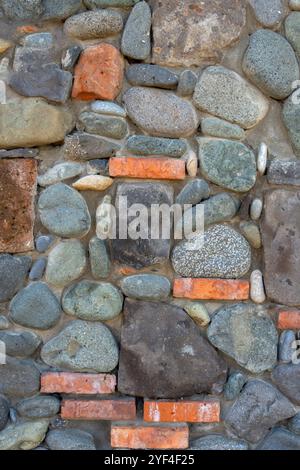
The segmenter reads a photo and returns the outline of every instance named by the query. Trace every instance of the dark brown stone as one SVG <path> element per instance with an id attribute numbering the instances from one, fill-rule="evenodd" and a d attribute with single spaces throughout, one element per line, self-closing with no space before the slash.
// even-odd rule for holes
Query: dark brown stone
<path id="1" fill-rule="evenodd" d="M 272 377 L 273 381 L 275 382 L 280 391 L 296 404 L 300 406 L 300 364 L 296 365 L 292 364 L 283 364 L 278 366 L 273 370 Z"/>
<path id="2" fill-rule="evenodd" d="M 122 393 L 135 396 L 154 398 L 178 398 L 204 392 L 220 393 L 226 379 L 227 368 L 225 363 L 212 346 L 201 335 L 199 329 L 193 321 L 181 308 L 163 303 L 133 301 L 126 299 L 124 313 L 125 317 L 122 329 L 120 361 L 118 379 L 118 390 Z"/>
<path id="3" fill-rule="evenodd" d="M 32 159 L 4 159 L 0 161 L 0 252 L 5 252 L 14 253 L 30 251 L 34 247 L 33 238 L 34 210 L 34 199 L 36 191 L 37 167 L 36 161 Z"/>

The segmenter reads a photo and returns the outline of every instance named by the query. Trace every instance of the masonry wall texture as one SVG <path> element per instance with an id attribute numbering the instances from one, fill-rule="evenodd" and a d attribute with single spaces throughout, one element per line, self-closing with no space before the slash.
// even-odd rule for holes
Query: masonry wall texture
<path id="1" fill-rule="evenodd" d="M 300 293 L 300 162 L 300 104 L 298 95 L 300 48 L 300 1 L 294 0 L 0 0 L 0 354 L 6 348 L 6 358 L 0 357 L 0 450 L 19 449 L 177 449 L 210 450 L 300 449 Z M 197 205 L 204 210 L 204 238 L 198 232 L 184 240 L 103 239 L 112 227 L 110 203 L 124 216 L 120 200 L 126 195 L 129 204 L 144 204 L 149 216 L 151 204 L 192 204 L 180 222 L 191 216 L 194 230 Z"/>

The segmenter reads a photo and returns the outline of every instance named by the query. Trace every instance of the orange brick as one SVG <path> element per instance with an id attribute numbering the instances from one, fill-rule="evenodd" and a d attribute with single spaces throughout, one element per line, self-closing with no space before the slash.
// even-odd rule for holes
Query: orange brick
<path id="1" fill-rule="evenodd" d="M 23 25 L 16 28 L 17 33 L 24 34 L 26 34 L 35 33 L 39 31 L 39 28 L 34 25 Z"/>
<path id="2" fill-rule="evenodd" d="M 112 425 L 111 432 L 111 444 L 112 448 L 135 449 L 184 449 L 188 448 L 189 442 L 189 433 L 188 426 L 161 426 L 139 425 L 124 426 L 122 425 Z"/>
<path id="3" fill-rule="evenodd" d="M 151 157 L 140 158 L 136 157 L 112 157 L 109 162 L 109 175 L 115 177 L 123 177 L 149 179 L 172 180 L 183 180 L 185 177 L 185 162 L 182 160 L 178 160 L 170 158 L 162 157 L 155 158 Z"/>
<path id="4" fill-rule="evenodd" d="M 248 280 L 236 280 L 214 279 L 210 279 L 200 278 L 196 279 L 184 278 L 180 278 L 174 280 L 173 293 L 174 297 L 203 300 L 245 300 L 249 299 L 249 292 L 250 286 Z"/>
<path id="5" fill-rule="evenodd" d="M 144 420 L 147 422 L 179 422 L 202 423 L 214 423 L 220 421 L 220 405 L 219 401 L 189 401 L 185 400 L 181 401 L 168 401 L 164 400 L 160 401 L 152 401 L 148 400 L 144 402 Z"/>
<path id="6" fill-rule="evenodd" d="M 120 421 L 135 420 L 136 416 L 136 407 L 135 398 L 130 399 L 97 400 L 63 400 L 61 410 L 61 417 L 65 419 L 76 420 L 116 420 Z"/>
<path id="7" fill-rule="evenodd" d="M 279 312 L 278 321 L 278 328 L 282 330 L 292 329 L 300 329 L 300 311 L 296 310 L 293 310 L 289 311 L 281 311 Z"/>
<path id="8" fill-rule="evenodd" d="M 94 374 L 72 373 L 51 373 L 44 373 L 41 378 L 41 393 L 48 393 L 85 394 L 89 395 L 92 394 L 109 394 L 115 392 L 116 384 L 116 378 L 114 375 L 104 374 Z"/>

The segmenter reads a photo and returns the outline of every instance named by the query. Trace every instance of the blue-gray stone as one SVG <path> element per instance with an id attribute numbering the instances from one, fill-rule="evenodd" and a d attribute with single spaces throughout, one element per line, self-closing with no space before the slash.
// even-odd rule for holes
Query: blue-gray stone
<path id="1" fill-rule="evenodd" d="M 125 296 L 140 300 L 166 300 L 170 294 L 171 290 L 171 285 L 169 279 L 163 276 L 151 274 L 137 274 L 139 275 L 134 275 L 123 278 L 120 285 L 123 293 Z"/>
<path id="2" fill-rule="evenodd" d="M 19 402 L 16 407 L 18 414 L 23 417 L 33 419 L 46 418 L 54 416 L 58 414 L 60 409 L 60 400 L 54 396 L 41 395 L 31 398 L 25 399 Z"/>
<path id="3" fill-rule="evenodd" d="M 177 93 L 181 96 L 191 96 L 194 92 L 194 91 L 198 78 L 196 74 L 190 70 L 184 70 L 180 75 L 177 89 Z"/>
<path id="4" fill-rule="evenodd" d="M 7 399 L 3 396 L 0 395 L 0 432 L 6 425 L 8 420 L 9 414 L 9 403 Z"/>
<path id="5" fill-rule="evenodd" d="M 89 160 L 103 158 L 109 158 L 115 155 L 117 151 L 121 149 L 120 145 L 114 143 L 95 135 L 82 132 L 77 132 L 70 135 L 66 136 L 65 143 L 63 148 L 66 159 L 77 160 Z"/>
<path id="6" fill-rule="evenodd" d="M 9 19 L 16 20 L 30 20 L 32 21 L 37 18 L 41 15 L 43 11 L 43 7 L 42 0 L 2 0 L 1 5 L 3 9 L 4 13 Z"/>
<path id="7" fill-rule="evenodd" d="M 125 137 L 127 133 L 127 123 L 125 119 L 118 117 L 101 115 L 97 113 L 85 111 L 80 114 L 78 124 L 77 126 L 79 130 L 84 131 L 88 133 L 95 134 L 114 139 L 121 139 Z"/>
<path id="8" fill-rule="evenodd" d="M 291 400 L 294 404 L 300 405 L 300 389 L 299 385 L 300 379 L 300 363 L 291 363 L 289 364 L 280 364 L 275 367 L 272 372 L 272 380 L 283 394 Z"/>
<path id="9" fill-rule="evenodd" d="M 50 450 L 55 450 L 62 451 L 71 450 L 75 451 L 92 450 L 96 450 L 93 436 L 89 433 L 85 431 L 78 429 L 51 429 L 47 435 L 46 439 L 46 443 Z"/>
<path id="10" fill-rule="evenodd" d="M 47 251 L 50 247 L 56 238 L 51 235 L 41 235 L 36 239 L 35 244 L 36 249 L 39 253 L 43 253 Z"/>
<path id="11" fill-rule="evenodd" d="M 208 198 L 210 194 L 210 190 L 209 186 L 205 180 L 201 179 L 194 179 L 186 184 L 183 188 L 178 195 L 176 199 L 176 203 L 183 205 L 188 204 L 195 205 L 199 203 L 204 199 Z"/>
<path id="12" fill-rule="evenodd" d="M 121 52 L 126 56 L 136 60 L 145 60 L 151 54 L 151 39 L 150 35 L 151 25 L 151 10 L 149 5 L 144 1 L 142 1 L 135 5 L 130 14 L 124 29 L 121 44 Z"/>
<path id="13" fill-rule="evenodd" d="M 91 110 L 92 112 L 106 115 L 112 115 L 121 117 L 126 118 L 127 114 L 125 110 L 120 106 L 117 104 L 113 102 L 96 100 L 91 105 Z"/>
<path id="14" fill-rule="evenodd" d="M 111 263 L 108 248 L 106 241 L 98 239 L 99 238 L 95 237 L 90 240 L 89 245 L 89 251 L 91 267 L 91 270 L 94 278 L 99 279 L 108 277 L 110 272 L 111 267 Z"/>
<path id="15" fill-rule="evenodd" d="M 300 32 L 299 25 L 300 17 L 300 13 L 299 11 L 297 12 L 293 12 L 288 15 L 285 21 L 285 32 L 287 40 L 288 40 L 293 47 L 298 57 L 299 57 L 300 53 Z"/>
<path id="16" fill-rule="evenodd" d="M 40 373 L 34 362 L 30 359 L 22 360 L 7 356 L 6 360 L 6 364 L 0 364 L 0 373 L 1 377 L 0 386 L 0 393 L 10 397 L 25 397 L 34 395 L 39 392 L 40 386 Z"/>
<path id="17" fill-rule="evenodd" d="M 79 46 L 73 46 L 69 48 L 63 53 L 63 55 L 61 61 L 62 68 L 67 71 L 72 73 L 77 62 L 82 51 L 82 48 Z"/>
<path id="18" fill-rule="evenodd" d="M 14 322 L 25 327 L 45 330 L 53 327 L 59 320 L 61 313 L 60 305 L 58 299 L 45 283 L 37 282 L 38 283 L 33 283 L 20 291 L 12 300 L 10 306 L 10 319 Z"/>
<path id="19" fill-rule="evenodd" d="M 148 64 L 135 64 L 130 66 L 127 70 L 126 75 L 127 80 L 131 85 L 138 86 L 155 87 L 165 89 L 176 89 L 178 82 L 178 76 L 174 73 L 165 68 L 156 65 Z"/>
<path id="20" fill-rule="evenodd" d="M 43 20 L 54 20 L 58 21 L 67 19 L 69 16 L 73 15 L 78 12 L 83 5 L 81 0 L 43 0 L 44 11 L 42 17 Z"/>
<path id="21" fill-rule="evenodd" d="M 87 264 L 86 254 L 84 245 L 78 240 L 65 240 L 54 247 L 49 254 L 45 277 L 48 283 L 58 287 L 62 287 L 74 280 L 79 278 L 84 272 Z"/>
<path id="22" fill-rule="evenodd" d="M 272 430 L 267 436 L 261 444 L 256 448 L 257 450 L 274 451 L 287 451 L 300 450 L 300 436 L 293 433 L 283 427 L 279 427 Z"/>
<path id="23" fill-rule="evenodd" d="M 52 63 L 59 63 L 59 59 L 57 56 L 57 51 L 53 48 L 41 48 L 24 46 L 22 47 L 15 47 L 15 51 L 13 65 L 13 70 L 16 72 L 24 71 L 25 73 L 28 69 L 28 67 L 37 69 L 39 67 L 46 66 Z"/>
<path id="24" fill-rule="evenodd" d="M 38 258 L 33 264 L 29 274 L 29 278 L 31 281 L 35 281 L 39 280 L 43 277 L 46 266 L 47 260 L 47 258 Z"/>
<path id="25" fill-rule="evenodd" d="M 38 176 L 38 184 L 44 187 L 61 182 L 62 181 L 73 178 L 79 175 L 84 172 L 84 167 L 82 164 L 75 162 L 63 162 L 57 164 L 50 168 L 43 174 Z"/>
<path id="26" fill-rule="evenodd" d="M 136 154 L 147 155 L 162 155 L 174 157 L 181 157 L 187 150 L 187 145 L 185 141 L 180 139 L 169 139 L 165 138 L 153 137 L 141 135 L 133 135 L 128 138 L 126 145 L 127 149 L 132 152 Z"/>
<path id="27" fill-rule="evenodd" d="M 299 412 L 290 420 L 289 421 L 288 426 L 290 430 L 294 433 L 298 435 L 300 435 L 300 412 Z"/>
<path id="28" fill-rule="evenodd" d="M 23 38 L 21 39 L 21 43 L 23 46 L 35 48 L 51 48 L 54 44 L 54 38 L 52 34 L 47 32 L 43 32 L 41 33 L 36 33 L 27 35 Z"/>
<path id="29" fill-rule="evenodd" d="M 230 375 L 224 389 L 224 395 L 227 400 L 235 400 L 239 395 L 241 391 L 247 380 L 245 376 L 245 375 L 240 372 L 236 371 Z"/>
<path id="30" fill-rule="evenodd" d="M 102 159 L 96 159 L 92 160 L 89 160 L 87 164 L 87 174 L 91 175 L 98 174 L 105 176 L 107 176 L 109 172 L 108 169 L 108 160 Z"/>
<path id="31" fill-rule="evenodd" d="M 213 435 L 208 435 L 200 438 L 192 442 L 189 450 L 203 450 L 208 451 L 206 450 L 227 451 L 239 451 L 248 450 L 248 444 L 246 441 L 227 437 L 222 435 L 212 434 Z"/>
<path id="32" fill-rule="evenodd" d="M 288 363 L 292 362 L 292 358 L 295 351 L 295 349 L 294 345 L 296 340 L 296 336 L 294 331 L 290 330 L 285 330 L 280 334 L 279 349 L 278 354 L 280 363 L 281 362 Z"/>
<path id="33" fill-rule="evenodd" d="M 2 254 L 0 257 L 0 302 L 4 302 L 10 300 L 14 295 L 23 285 L 27 274 L 30 268 L 32 262 L 30 257 L 26 256 L 12 256 L 8 254 Z"/>
<path id="34" fill-rule="evenodd" d="M 239 140 L 243 140 L 245 137 L 245 131 L 241 127 L 237 125 L 221 119 L 214 117 L 207 117 L 202 119 L 201 124 L 201 130 L 203 134 L 215 137 L 230 139 Z"/>
<path id="35" fill-rule="evenodd" d="M 268 28 L 273 28 L 279 26 L 284 17 L 287 12 L 286 3 L 284 0 L 250 0 L 249 2 L 252 8 L 256 18 L 259 23 L 264 26 Z"/>
<path id="36" fill-rule="evenodd" d="M 12 331 L 0 331 L 0 340 L 5 344 L 6 348 L 6 354 L 12 357 L 29 357 L 35 352 L 42 342 L 41 338 L 34 333 L 29 331 L 20 331 L 16 332 Z"/>

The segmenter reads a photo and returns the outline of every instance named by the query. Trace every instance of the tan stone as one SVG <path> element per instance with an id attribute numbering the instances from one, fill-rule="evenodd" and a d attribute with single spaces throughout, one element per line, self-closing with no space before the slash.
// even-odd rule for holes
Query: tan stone
<path id="1" fill-rule="evenodd" d="M 1 38 L 0 39 L 0 54 L 4 52 L 8 49 L 13 46 L 13 43 L 11 41 Z"/>
<path id="2" fill-rule="evenodd" d="M 90 175 L 79 179 L 79 180 L 74 183 L 73 182 L 73 187 L 78 190 L 82 191 L 87 190 L 99 191 L 103 191 L 110 187 L 113 183 L 113 179 L 111 178 L 100 175 Z"/>

